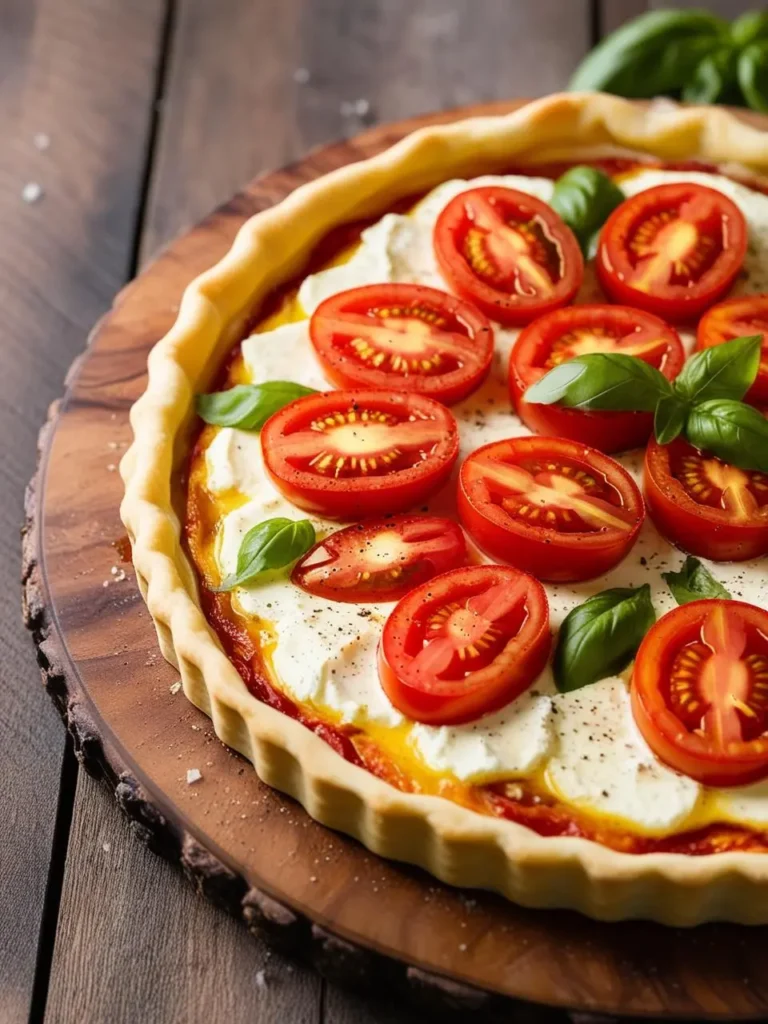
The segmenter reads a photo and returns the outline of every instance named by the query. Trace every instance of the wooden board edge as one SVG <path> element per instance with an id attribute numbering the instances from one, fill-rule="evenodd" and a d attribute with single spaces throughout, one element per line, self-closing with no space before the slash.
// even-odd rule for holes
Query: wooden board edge
<path id="1" fill-rule="evenodd" d="M 134 835 L 153 851 L 180 869 L 196 891 L 242 922 L 250 933 L 263 939 L 272 949 L 299 962 L 312 964 L 329 982 L 354 991 L 406 998 L 410 1004 L 427 1012 L 498 1014 L 501 1009 L 543 1024 L 549 1016 L 562 1021 L 564 1010 L 519 1001 L 419 968 L 350 942 L 249 884 L 185 830 L 165 817 L 115 751 L 101 739 L 87 695 L 83 692 L 76 669 L 71 664 L 46 603 L 46 585 L 40 557 L 40 535 L 38 517 L 48 451 L 60 411 L 66 404 L 66 396 L 51 404 L 46 422 L 39 432 L 36 471 L 26 489 L 22 530 L 22 620 L 32 636 L 42 680 L 70 735 L 79 765 L 113 794 Z M 71 366 L 66 383 L 71 383 L 88 351 L 87 347 Z"/>

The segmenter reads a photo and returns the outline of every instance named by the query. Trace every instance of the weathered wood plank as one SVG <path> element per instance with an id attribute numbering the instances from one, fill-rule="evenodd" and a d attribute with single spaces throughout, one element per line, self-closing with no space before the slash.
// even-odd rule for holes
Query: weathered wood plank
<path id="1" fill-rule="evenodd" d="M 3 840 L 0 844 L 0 1014 L 5 1024 L 28 1020 L 52 848 L 65 735 L 39 681 L 28 636 L 21 626 L 18 603 L 19 539 L 24 487 L 35 469 L 36 436 L 49 402 L 60 394 L 66 368 L 85 343 L 87 332 L 125 278 L 131 258 L 131 229 L 140 192 L 149 110 L 149 85 L 156 47 L 158 0 L 136 0 L 131 5 L 104 0 L 5 0 L 0 7 L 0 231 L 0 291 L 3 367 L 0 383 L 0 433 L 4 441 L 0 469 L 0 708 L 0 817 Z M 39 183 L 43 193 L 36 203 L 23 202 L 22 191 L 29 183 Z M 55 878 L 64 852 L 59 850 L 51 870 Z"/>
<path id="2" fill-rule="evenodd" d="M 198 895 L 174 868 L 138 843 L 104 789 L 81 772 L 64 891 L 46 1024 L 134 1024 L 138 1021 L 184 1024 L 225 1021 L 229 1024 L 282 1024 L 315 1024 L 319 996 L 319 979 L 309 970 L 292 966 L 251 938 L 246 930 Z"/>
<path id="3" fill-rule="evenodd" d="M 559 0 L 541 0 L 536 5 L 495 3 L 492 19 L 478 19 L 471 0 L 430 0 L 417 6 L 403 0 L 264 0 L 259 5 L 238 0 L 180 0 L 177 11 L 146 220 L 141 243 L 142 262 L 259 171 L 291 160 L 311 145 L 358 130 L 371 121 L 495 97 L 542 93 L 561 86 L 588 44 L 587 0 L 563 6 Z M 177 875 L 139 848 L 91 784 L 84 781 L 78 789 L 47 1020 L 54 1022 L 151 1019 L 185 1021 L 315 1020 L 320 1012 L 318 981 L 273 959 L 267 968 L 263 949 L 219 913 L 196 899 Z M 402 1014 L 358 1003 L 330 986 L 324 1002 L 326 1021 L 405 1020 Z M 200 958 L 208 964 L 230 963 L 215 982 L 201 983 Z M 139 970 L 115 967 L 114 949 L 122 949 Z M 266 989 L 253 984 L 258 970 L 266 970 Z M 555 22 L 561 27 L 554 40 L 549 33 Z"/>

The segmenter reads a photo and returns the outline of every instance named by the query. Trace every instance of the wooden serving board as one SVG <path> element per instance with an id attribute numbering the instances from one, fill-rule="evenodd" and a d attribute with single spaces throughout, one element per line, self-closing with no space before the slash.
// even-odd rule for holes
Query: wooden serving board
<path id="1" fill-rule="evenodd" d="M 149 348 L 172 326 L 184 286 L 226 252 L 239 226 L 249 216 L 281 199 L 301 183 L 385 148 L 415 127 L 479 113 L 503 113 L 521 104 L 506 103 L 472 108 L 377 128 L 354 139 L 318 150 L 296 164 L 257 180 L 178 241 L 117 297 L 113 309 L 95 328 L 87 350 L 70 371 L 65 398 L 55 406 L 41 436 L 39 470 L 28 491 L 24 568 L 24 616 L 35 638 L 44 679 L 73 736 L 79 758 L 90 774 L 106 779 L 139 835 L 161 854 L 180 864 L 200 890 L 286 950 L 309 957 L 334 980 L 407 992 L 513 1016 L 509 998 L 596 1012 L 737 1020 L 768 1016 L 768 930 L 719 925 L 679 931 L 645 923 L 601 924 L 572 913 L 524 910 L 489 894 L 453 890 L 418 870 L 380 860 L 355 842 L 315 824 L 296 803 L 261 784 L 247 761 L 221 746 L 208 719 L 172 689 L 178 675 L 160 656 L 152 624 L 119 541 L 125 534 L 117 514 L 123 488 L 115 467 L 130 440 L 128 410 L 144 389 Z M 185 772 L 199 768 L 202 780 L 188 786 Z"/>

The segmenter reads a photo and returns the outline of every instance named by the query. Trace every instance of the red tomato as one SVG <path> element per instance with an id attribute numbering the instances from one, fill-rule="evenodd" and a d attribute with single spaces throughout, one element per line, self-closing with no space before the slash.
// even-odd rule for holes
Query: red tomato
<path id="1" fill-rule="evenodd" d="M 750 604 L 726 600 L 703 600 L 685 604 L 661 618 L 647 634 L 638 652 L 630 685 L 634 718 L 647 743 L 660 759 L 676 770 L 709 786 L 736 786 L 755 781 L 768 775 L 768 612 Z"/>
<path id="2" fill-rule="evenodd" d="M 310 336 L 325 375 L 333 385 L 343 388 L 383 388 L 427 395 L 447 404 L 455 403 L 470 394 L 482 381 L 490 369 L 494 344 L 493 331 L 488 319 L 472 305 L 442 291 L 413 284 L 382 284 L 352 289 L 328 298 L 317 308 L 310 321 Z"/>
<path id="3" fill-rule="evenodd" d="M 507 324 L 523 324 L 546 312 L 568 303 L 575 295 L 583 280 L 584 262 L 576 237 L 550 206 L 530 195 L 507 188 L 492 186 L 472 189 L 457 195 L 440 213 L 434 229 L 435 254 L 443 275 L 458 294 L 474 303 L 490 317 Z"/>
<path id="4" fill-rule="evenodd" d="M 696 349 L 700 350 L 717 345 L 741 336 L 761 334 L 763 338 L 760 367 L 754 383 L 746 395 L 744 400 L 759 407 L 768 403 L 768 294 L 730 298 L 712 307 L 701 319 L 698 324 Z"/>
<path id="5" fill-rule="evenodd" d="M 675 322 L 694 318 L 726 292 L 742 266 L 747 247 L 747 226 L 741 211 L 731 200 L 716 190 L 693 183 L 675 183 L 662 185 L 640 192 L 616 208 L 601 230 L 596 263 L 598 277 L 607 294 L 615 301 L 641 308 Z"/>
<path id="6" fill-rule="evenodd" d="M 297 563 L 292 574 L 292 581 L 312 594 L 337 601 L 361 602 L 398 600 L 411 589 L 439 574 L 466 563 L 468 551 L 462 529 L 452 520 L 438 517 L 402 515 L 359 523 L 333 533 L 317 544 Z"/>
<path id="7" fill-rule="evenodd" d="M 509 562 L 545 581 L 579 581 L 600 575 L 619 563 L 634 543 L 644 518 L 643 498 L 631 477 L 617 462 L 595 450 L 562 438 L 522 437 L 487 444 L 470 455 L 461 466 L 458 491 L 458 511 L 463 524 L 480 548 L 496 559 Z"/>
<path id="8" fill-rule="evenodd" d="M 566 408 L 562 406 L 527 403 L 523 397 L 526 390 L 552 368 L 569 359 L 590 353 L 617 352 L 638 357 L 660 369 L 670 381 L 680 372 L 685 358 L 681 341 L 674 330 L 655 316 L 627 307 L 607 305 L 581 305 L 555 311 L 537 320 L 522 331 L 511 353 L 509 372 L 509 382 L 512 401 L 520 418 L 531 430 L 544 435 L 565 437 L 610 453 L 644 445 L 652 430 L 653 416 L 647 413 L 627 412 L 592 412 Z"/>
<path id="9" fill-rule="evenodd" d="M 645 496 L 650 515 L 660 532 L 679 547 L 696 555 L 718 561 L 742 561 L 768 553 L 768 476 L 758 472 L 739 469 L 695 448 L 681 438 L 663 447 L 651 439 L 645 458 Z"/>
<path id="10" fill-rule="evenodd" d="M 356 518 L 402 511 L 424 500 L 447 480 L 458 454 L 458 431 L 455 419 L 445 407 L 431 399 L 421 396 L 382 391 L 337 391 L 301 397 L 271 416 L 260 433 L 265 465 L 276 487 L 294 504 L 311 512 L 337 518 Z"/>
<path id="11" fill-rule="evenodd" d="M 418 587 L 400 601 L 387 620 L 379 648 L 379 672 L 381 684 L 392 703 L 409 719 L 432 724 L 448 724 L 469 721 L 497 709 L 514 699 L 530 686 L 546 665 L 551 643 L 548 605 L 543 586 L 531 576 L 506 567 L 483 565 L 452 570 Z"/>

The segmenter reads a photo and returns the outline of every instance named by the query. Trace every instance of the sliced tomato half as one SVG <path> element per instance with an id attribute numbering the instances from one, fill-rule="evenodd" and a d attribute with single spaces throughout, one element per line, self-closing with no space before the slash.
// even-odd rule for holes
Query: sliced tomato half
<path id="1" fill-rule="evenodd" d="M 292 581 L 312 594 L 333 600 L 352 602 L 390 601 L 399 599 L 411 589 L 439 574 L 465 564 L 467 560 L 467 548 L 463 532 L 456 522 L 441 517 L 400 515 L 377 520 L 368 520 L 335 532 L 318 543 L 297 563 L 292 574 Z"/>
<path id="2" fill-rule="evenodd" d="M 727 299 L 709 309 L 701 319 L 698 326 L 696 348 L 700 350 L 717 345 L 741 336 L 762 335 L 763 339 L 760 365 L 756 379 L 745 397 L 745 401 L 760 407 L 768 403 L 768 294 L 744 296 Z"/>
<path id="3" fill-rule="evenodd" d="M 524 400 L 524 392 L 552 368 L 569 359 L 593 353 L 616 352 L 640 358 L 660 370 L 671 380 L 680 372 L 685 358 L 683 346 L 675 330 L 657 317 L 629 307 L 606 305 L 580 305 L 554 311 L 533 322 L 521 332 L 512 350 L 509 369 L 509 383 L 512 400 L 518 415 L 529 428 L 539 434 L 569 438 L 608 453 L 617 452 L 644 445 L 651 433 L 653 422 L 652 414 L 632 412 L 591 412 L 551 405 L 529 403 Z"/>
<path id="4" fill-rule="evenodd" d="M 665 447 L 651 440 L 645 458 L 645 495 L 649 513 L 660 532 L 679 547 L 696 555 L 718 561 L 742 561 L 768 553 L 768 476 L 759 472 L 743 470 L 723 462 L 713 455 L 701 452 L 680 438 Z"/>
<path id="5" fill-rule="evenodd" d="M 683 605 L 661 618 L 647 634 L 637 654 L 631 684 L 632 708 L 637 725 L 654 753 L 670 767 L 708 786 L 734 786 L 754 782 L 768 775 L 768 611 L 746 603 L 724 600 L 702 600 Z"/>
<path id="6" fill-rule="evenodd" d="M 601 231 L 596 262 L 598 278 L 605 291 L 615 301 L 640 308 L 675 322 L 691 320 L 727 292 L 743 263 L 747 244 L 747 228 L 743 214 L 731 200 L 717 190 L 693 183 L 669 183 L 645 190 L 628 199 L 613 211 Z"/>
<path id="7" fill-rule="evenodd" d="M 271 416 L 260 433 L 265 466 L 277 488 L 294 504 L 309 511 L 335 518 L 357 518 L 402 511 L 426 499 L 448 478 L 458 453 L 458 427 L 452 414 L 440 403 L 422 396 L 380 391 L 336 391 L 299 398 Z"/>
<path id="8" fill-rule="evenodd" d="M 380 284 L 348 290 L 330 297 L 318 306 L 310 321 L 310 336 L 324 373 L 331 383 L 342 388 L 384 388 L 427 395 L 447 404 L 453 404 L 470 394 L 484 379 L 491 366 L 494 342 L 492 327 L 485 315 L 469 303 L 439 290 L 412 284 Z"/>
<path id="9" fill-rule="evenodd" d="M 512 568 L 486 565 L 456 569 L 437 577 L 410 592 L 398 603 L 386 622 L 379 648 L 379 672 L 381 684 L 393 704 L 409 719 L 432 724 L 448 724 L 469 721 L 495 710 L 514 699 L 530 686 L 545 667 L 551 643 L 548 606 L 545 591 L 537 580 Z"/>
<path id="10" fill-rule="evenodd" d="M 556 438 L 526 437 L 493 442 L 472 453 L 461 466 L 458 491 L 458 511 L 464 526 L 480 548 L 498 560 L 508 562 L 546 581 L 578 581 L 598 576 L 618 564 L 634 544 L 644 518 L 644 506 L 640 492 L 630 475 L 616 462 L 600 452 L 568 440 Z"/>
<path id="11" fill-rule="evenodd" d="M 584 262 L 577 240 L 570 229 L 547 203 L 522 192 L 502 187 L 491 186 L 471 189 L 454 197 L 439 214 L 434 231 L 434 247 L 437 260 L 444 277 L 459 295 L 475 304 L 492 319 L 514 325 L 527 323 L 546 312 L 564 305 L 574 297 L 583 280 Z"/>

